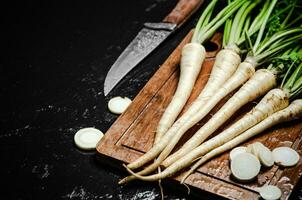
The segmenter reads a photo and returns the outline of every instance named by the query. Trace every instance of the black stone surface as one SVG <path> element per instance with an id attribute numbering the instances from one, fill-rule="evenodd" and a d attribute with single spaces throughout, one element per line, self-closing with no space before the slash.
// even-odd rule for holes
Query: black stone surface
<path id="1" fill-rule="evenodd" d="M 0 114 L 1 190 L 1 199 L 128 199 L 136 200 L 141 199 L 151 200 L 159 198 L 159 190 L 156 184 L 138 182 L 124 186 L 118 186 L 117 182 L 124 174 L 109 167 L 95 160 L 95 152 L 84 152 L 79 150 L 74 146 L 73 137 L 76 131 L 81 128 L 93 126 L 105 132 L 115 120 L 117 116 L 110 113 L 106 108 L 108 100 L 115 95 L 134 97 L 196 22 L 198 14 L 194 15 L 185 26 L 171 37 L 153 53 L 130 73 L 122 81 L 106 98 L 103 94 L 103 85 L 106 74 L 113 62 L 141 28 L 143 23 L 148 21 L 155 22 L 159 21 L 172 9 L 176 2 L 172 0 L 129 0 L 83 1 L 11 1 L 9 5 L 1 5 L 2 32 L 1 42 L 2 54 L 0 64 L 0 77 L 1 110 Z M 172 189 L 166 184 L 165 189 L 166 199 L 194 199 L 184 192 Z M 291 199 L 301 199 L 300 185 Z M 210 199 L 205 194 L 200 193 L 200 199 Z"/>

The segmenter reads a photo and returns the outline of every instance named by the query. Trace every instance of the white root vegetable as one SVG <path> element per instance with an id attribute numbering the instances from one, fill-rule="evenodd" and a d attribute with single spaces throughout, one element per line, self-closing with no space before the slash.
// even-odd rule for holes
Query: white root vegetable
<path id="1" fill-rule="evenodd" d="M 206 154 L 198 161 L 194 164 L 191 168 L 183 177 L 181 183 L 183 183 L 189 175 L 195 171 L 198 167 L 214 157 L 231 149 L 253 137 L 257 135 L 267 129 L 275 125 L 280 123 L 297 119 L 302 117 L 302 100 L 300 99 L 292 102 L 289 106 L 282 110 L 276 112 L 265 119 L 256 125 L 241 134 L 228 142 L 214 149 Z"/>
<path id="2" fill-rule="evenodd" d="M 157 130 L 157 137 L 162 137 L 167 128 L 169 128 L 176 118 L 182 109 L 188 98 L 192 90 L 197 77 L 203 62 L 205 58 L 205 49 L 201 44 L 197 43 L 189 43 L 184 46 L 182 52 L 181 63 L 180 76 L 177 88 L 175 93 L 169 105 L 166 109 L 160 121 L 159 126 Z M 140 167 L 155 158 L 163 148 L 169 140 L 168 134 L 162 138 L 160 143 L 156 143 L 148 152 L 138 159 L 132 163 L 127 166 L 133 169 Z"/>
<path id="3" fill-rule="evenodd" d="M 159 174 L 148 176 L 143 176 L 133 173 L 130 169 L 126 169 L 138 178 L 143 180 L 150 181 L 154 181 L 158 179 L 162 179 L 172 175 L 178 171 L 190 165 L 195 160 L 211 150 L 222 145 L 226 142 L 232 139 L 250 127 L 261 121 L 273 113 L 281 109 L 282 109 L 288 105 L 287 93 L 286 93 L 279 89 L 273 89 L 266 95 L 264 97 L 251 111 L 220 134 L 207 141 L 201 145 L 187 153 L 187 154 L 176 161 Z"/>
<path id="4" fill-rule="evenodd" d="M 216 59 L 214 64 L 208 81 L 204 88 L 201 92 L 197 98 L 192 104 L 185 114 L 178 119 L 170 132 L 173 130 L 173 132 L 177 131 L 181 126 L 186 125 L 187 129 L 191 128 L 195 124 L 200 120 L 200 117 L 195 117 L 193 121 L 192 118 L 199 110 L 213 95 L 216 90 L 218 90 L 221 85 L 234 73 L 241 61 L 238 51 L 237 47 L 221 50 L 216 56 Z M 161 136 L 168 131 L 172 124 L 165 123 L 164 117 L 162 118 L 157 129 L 156 134 Z M 175 118 L 173 121 L 174 122 Z"/>
<path id="5" fill-rule="evenodd" d="M 254 142 L 256 143 L 253 143 L 249 145 L 248 146 L 248 150 L 251 152 L 248 152 L 254 154 L 259 160 L 259 154 L 261 151 L 263 146 L 262 143 L 258 142 Z"/>
<path id="6" fill-rule="evenodd" d="M 273 150 L 273 157 L 276 164 L 285 167 L 290 167 L 296 165 L 299 161 L 300 157 L 298 153 L 293 149 L 289 147 L 278 147 Z"/>
<path id="7" fill-rule="evenodd" d="M 267 148 L 263 148 L 261 153 L 259 155 L 259 159 L 262 165 L 266 167 L 272 167 L 274 163 L 274 158 L 273 160 L 272 152 Z"/>
<path id="8" fill-rule="evenodd" d="M 166 159 L 162 164 L 165 167 L 167 167 L 199 145 L 216 130 L 232 116 L 237 110 L 247 103 L 253 100 L 262 95 L 272 88 L 276 85 L 276 78 L 274 74 L 268 70 L 264 69 L 261 69 L 256 71 L 254 75 L 226 102 L 220 110 L 215 113 L 213 117 L 194 134 L 180 149 Z M 243 131 L 252 126 L 258 122 L 262 120 L 262 118 L 256 118 L 255 121 L 250 121 L 246 124 L 239 128 L 239 130 Z M 232 80 L 233 84 L 242 84 L 243 77 L 249 78 L 248 73 L 242 73 L 239 78 Z M 224 90 L 224 88 L 230 80 L 228 80 L 226 84 L 220 89 Z M 250 69 L 254 69 L 250 63 Z M 236 72 L 233 77 L 229 79 L 231 79 L 235 76 Z M 239 67 L 237 71 L 241 69 Z M 265 117 L 264 115 L 261 117 Z M 219 92 L 215 93 L 218 94 Z"/>
<path id="9" fill-rule="evenodd" d="M 124 112 L 128 107 L 131 103 L 132 102 L 129 98 L 125 97 L 123 98 L 119 96 L 117 97 L 115 97 L 111 99 L 110 100 L 108 103 L 108 107 L 109 111 L 115 114 L 120 114 Z"/>
<path id="10" fill-rule="evenodd" d="M 281 198 L 282 193 L 280 189 L 276 186 L 270 185 L 266 185 L 260 188 L 258 188 L 258 191 L 261 197 L 266 200 L 276 200 Z"/>
<path id="11" fill-rule="evenodd" d="M 164 134 L 160 142 L 156 144 L 144 155 L 132 163 L 127 166 L 131 169 L 135 169 L 140 167 L 155 158 L 166 146 L 174 136 L 175 136 L 176 132 L 182 132 L 184 133 L 195 124 L 200 120 L 198 119 L 192 118 L 199 110 L 224 83 L 229 77 L 233 74 L 240 62 L 240 58 L 238 54 L 232 50 L 226 49 L 221 51 L 217 54 L 215 63 L 208 81 L 206 85 L 197 98 L 188 109 L 174 124 L 165 134 L 161 131 L 156 131 L 160 138 Z M 181 129 L 179 129 L 183 126 L 186 126 Z M 157 140 L 157 135 L 155 139 Z"/>
<path id="12" fill-rule="evenodd" d="M 202 144 L 196 148 L 188 154 L 186 156 L 190 155 L 194 152 L 199 155 L 195 155 L 195 159 L 201 156 L 215 148 L 220 146 L 234 138 L 251 127 L 262 121 L 262 120 L 266 118 L 270 115 L 288 106 L 288 100 L 287 93 L 280 89 L 273 89 L 268 92 L 254 108 L 240 119 L 233 124 L 228 128 L 219 134 L 207 141 Z"/>
<path id="13" fill-rule="evenodd" d="M 180 139 L 185 133 L 185 132 L 199 121 L 205 117 L 215 106 L 222 99 L 228 94 L 238 88 L 254 74 L 254 68 L 253 64 L 246 62 L 242 62 L 239 66 L 235 73 L 227 80 L 206 103 L 206 104 L 202 106 L 194 116 L 189 120 L 187 126 L 186 124 L 181 127 L 169 142 L 161 154 L 160 157 L 165 158 L 168 156 Z M 177 159 L 170 161 L 173 162 Z M 162 165 L 165 166 L 165 164 Z M 160 162 L 163 160 L 159 161 Z"/>
<path id="14" fill-rule="evenodd" d="M 223 84 L 236 70 L 241 60 L 237 49 L 234 45 L 232 48 L 227 48 L 220 51 L 216 56 L 215 62 L 212 69 L 209 79 L 206 85 L 199 95 L 189 108 L 173 125 L 167 132 L 157 130 L 154 147 L 142 157 L 137 160 L 138 164 L 132 163 L 127 166 L 134 169 L 142 165 L 151 160 L 161 152 L 171 140 L 172 137 L 180 137 L 189 129 L 204 117 L 204 114 L 200 115 L 200 109 L 204 109 L 206 104 L 212 96 Z M 167 157 L 167 153 L 161 155 L 153 164 L 149 166 L 139 173 L 140 175 L 144 175 L 149 173 L 155 170 L 157 166 L 159 166 L 163 159 Z M 130 181 L 136 178 L 134 176 L 130 176 L 120 180 L 119 185 Z M 163 139 L 158 140 L 159 137 Z M 159 144 L 156 142 L 159 141 Z M 156 149 L 156 151 L 152 150 Z"/>
<path id="15" fill-rule="evenodd" d="M 259 174 L 261 166 L 259 161 L 255 155 L 248 153 L 241 153 L 234 158 L 231 163 L 231 171 L 233 176 L 240 181 L 242 181 L 246 182 L 252 180 Z"/>
<path id="16" fill-rule="evenodd" d="M 218 0 L 213 0 L 205 10 L 203 14 L 200 18 L 196 26 L 192 40 L 194 42 L 196 42 L 202 44 L 212 36 L 215 31 L 220 26 L 233 14 L 245 3 L 249 1 L 247 0 L 236 0 L 232 2 L 225 8 L 218 13 L 216 17 L 215 17 L 209 23 L 209 20 L 211 17 L 213 9 L 217 1 Z M 142 157 L 133 163 L 130 163 L 128 166 L 129 168 L 134 169 L 146 164 L 146 162 L 150 161 L 158 155 L 161 151 L 167 144 L 173 135 L 173 134 L 168 135 L 165 140 L 163 139 L 163 143 L 159 144 L 158 146 L 154 146 L 154 149 L 148 152 Z M 248 11 L 249 12 L 255 6 L 249 6 Z M 244 13 L 241 14 L 244 15 Z"/>
<path id="17" fill-rule="evenodd" d="M 237 147 L 231 150 L 230 154 L 229 156 L 231 161 L 235 159 L 234 158 L 238 155 L 242 153 L 247 153 L 247 147 L 241 146 L 242 147 Z"/>
<path id="18" fill-rule="evenodd" d="M 196 123 L 209 113 L 212 108 L 224 97 L 229 93 L 238 87 L 243 83 L 250 78 L 250 77 L 254 72 L 254 65 L 248 62 L 243 62 L 239 67 L 235 73 L 219 90 L 214 96 L 216 96 L 215 98 L 213 97 L 209 100 L 207 104 L 200 108 L 196 114 L 190 119 L 188 119 L 187 123 L 180 127 L 176 133 L 172 130 L 176 130 L 178 122 L 176 122 L 176 126 L 174 126 L 166 133 L 167 137 L 165 143 L 166 146 L 162 146 L 162 152 L 156 152 L 160 154 L 156 161 L 150 166 L 148 166 L 148 170 L 145 170 L 139 174 L 146 174 L 146 171 L 149 173 L 162 163 L 163 160 L 169 155 L 184 133 Z M 127 166 L 131 169 L 137 168 L 137 166 L 133 167 L 133 162 Z M 170 162 L 173 162 L 177 159 L 175 159 Z M 214 101 L 211 99 L 214 98 Z M 173 137 L 172 135 L 173 132 Z"/>
<path id="19" fill-rule="evenodd" d="M 273 166 L 274 162 L 274 159 L 271 151 L 265 146 L 261 143 L 260 142 L 256 142 L 254 143 L 253 144 L 253 154 L 260 160 L 261 164 L 265 166 L 265 167 L 269 167 Z"/>
<path id="20" fill-rule="evenodd" d="M 183 47 L 181 55 L 180 71 L 180 75 L 177 88 L 173 97 L 171 101 L 161 118 L 157 128 L 157 134 L 161 137 L 172 125 L 184 106 L 189 97 L 191 93 L 205 58 L 205 48 L 201 44 L 197 43 L 188 43 Z"/>
<path id="21" fill-rule="evenodd" d="M 263 22 L 260 29 L 260 33 L 257 38 L 255 43 L 253 46 L 253 52 L 249 53 L 253 53 L 254 57 L 257 62 L 264 61 L 264 57 L 265 58 L 278 51 L 284 47 L 282 45 L 278 48 L 272 50 L 268 48 L 264 50 L 263 46 L 268 46 L 272 43 L 275 48 L 275 43 L 273 43 L 274 41 L 278 39 L 278 43 L 279 42 L 279 38 L 273 38 L 275 39 L 268 40 L 268 42 L 264 44 L 260 43 L 262 38 L 263 32 L 265 28 L 266 23 L 269 17 L 270 16 L 268 14 L 264 16 Z M 184 165 L 179 166 L 175 165 L 173 170 L 173 168 L 169 166 L 170 167 L 166 168 L 170 170 L 165 170 L 159 174 L 151 176 L 145 177 L 136 174 L 132 172 L 131 173 L 141 179 L 151 181 L 160 179 L 163 177 L 171 175 L 171 172 L 173 175 L 175 169 L 180 169 L 175 167 L 181 167 L 185 165 L 183 163 L 178 163 L 178 161 L 171 165 L 174 165 L 175 163 L 182 164 Z M 175 145 L 179 139 L 173 139 L 176 137 L 172 138 L 173 142 L 168 144 L 165 148 L 163 144 L 160 148 L 164 148 L 164 150 L 160 155 L 159 157 L 164 157 L 168 155 L 172 150 Z M 237 101 L 242 104 L 241 98 L 245 100 L 252 96 L 252 95 L 248 94 L 244 94 L 244 91 L 242 95 L 243 96 L 238 96 Z M 149 156 L 153 154 L 156 156 L 158 155 L 158 149 L 150 153 L 148 158 L 146 155 L 145 159 L 154 159 Z M 259 90 L 256 90 L 260 87 L 255 87 L 256 91 L 262 92 L 267 85 L 268 88 L 268 84 L 264 84 Z M 274 0 L 272 4 L 270 5 L 269 6 L 269 10 L 269 14 L 278 0 Z M 142 163 L 138 164 L 136 163 L 134 164 L 132 163 L 127 166 L 131 168 L 138 168 L 139 166 L 133 167 L 136 165 L 143 165 Z M 207 33 L 204 37 L 202 33 L 198 34 L 202 36 L 197 39 L 203 41 L 203 39 L 207 37 L 208 35 Z M 195 139 L 194 143 L 200 143 L 195 145 L 197 146 L 205 139 L 201 138 L 202 141 L 195 142 L 197 141 Z M 196 150 L 195 154 L 188 157 L 190 158 L 190 159 L 197 154 L 200 152 Z M 284 46 L 289 45 L 289 43 L 294 40 L 291 40 L 284 44 Z M 186 156 L 186 160 L 188 158 L 187 157 L 190 153 Z M 239 76 L 240 79 L 243 76 Z M 255 122 L 250 122 L 250 124 L 251 124 Z M 217 129 L 219 127 L 213 127 Z M 187 153 L 191 150 L 189 150 L 185 153 Z M 129 172 L 132 169 L 128 169 Z M 195 149 L 191 152 L 192 153 L 193 153 Z M 183 161 L 182 158 L 179 160 Z M 242 97 L 246 97 L 247 98 L 242 98 Z M 232 108 L 230 108 L 233 112 Z M 215 117 L 219 119 L 217 116 Z M 206 138 L 207 137 L 210 135 L 207 135 Z M 212 143 L 215 143 L 216 145 L 215 141 Z M 199 150 L 201 149 L 195 148 Z M 251 63 L 248 64 L 252 65 Z M 225 117 L 228 118 L 229 116 Z M 244 131 L 245 129 L 241 130 Z M 201 136 L 204 137 L 205 135 Z M 216 141 L 218 144 L 219 142 Z M 236 108 L 239 109 L 239 107 Z M 225 113 L 222 114 L 225 115 Z M 233 138 L 228 138 L 231 139 Z M 191 148 L 193 147 L 188 147 Z M 201 147 L 204 148 L 206 147 Z"/>
<path id="22" fill-rule="evenodd" d="M 95 149 L 97 144 L 104 134 L 99 130 L 91 127 L 87 128 L 85 128 L 78 130 L 74 136 L 74 141 L 77 147 L 84 150 L 90 150 Z"/>

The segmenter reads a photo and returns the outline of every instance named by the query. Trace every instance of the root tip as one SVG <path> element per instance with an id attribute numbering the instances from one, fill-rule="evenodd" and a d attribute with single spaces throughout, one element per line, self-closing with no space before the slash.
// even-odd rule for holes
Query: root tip
<path id="1" fill-rule="evenodd" d="M 118 181 L 118 185 L 121 185 L 126 183 L 125 179 L 122 179 Z"/>
<path id="2" fill-rule="evenodd" d="M 130 168 L 125 164 L 122 164 L 122 165 L 129 173 Z"/>
<path id="3" fill-rule="evenodd" d="M 185 184 L 185 182 L 188 177 L 188 175 L 186 175 L 181 179 L 180 184 Z"/>
<path id="4" fill-rule="evenodd" d="M 188 196 L 190 193 L 190 189 L 188 185 L 186 183 L 182 182 L 181 184 L 185 186 L 186 187 L 188 192 L 187 191 Z"/>

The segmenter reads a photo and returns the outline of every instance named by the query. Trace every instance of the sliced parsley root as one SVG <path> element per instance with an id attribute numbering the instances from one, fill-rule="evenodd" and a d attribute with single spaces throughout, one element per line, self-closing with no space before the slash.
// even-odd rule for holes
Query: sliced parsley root
<path id="1" fill-rule="evenodd" d="M 276 164 L 285 167 L 289 167 L 293 166 L 297 164 L 300 158 L 299 154 L 294 150 L 292 148 L 286 147 L 278 147 L 273 150 L 273 157 Z"/>
<path id="2" fill-rule="evenodd" d="M 261 166 L 259 161 L 255 155 L 248 153 L 241 153 L 234 158 L 231 163 L 231 171 L 233 176 L 240 181 L 244 181 L 244 182 L 252 180 L 257 176 L 260 171 Z"/>
<path id="3" fill-rule="evenodd" d="M 278 66 L 270 68 L 258 70 L 254 73 L 256 67 L 261 63 L 268 62 L 271 57 L 285 48 L 287 48 L 297 40 L 302 39 L 302 28 L 293 28 L 279 31 L 269 36 L 264 37 L 265 25 L 269 18 L 269 11 L 264 19 L 254 44 L 244 62 L 241 63 L 236 71 L 215 94 L 208 103 L 204 105 L 205 109 L 209 107 L 212 108 L 214 104 L 211 105 L 215 98 L 217 103 L 224 97 L 232 91 L 244 84 L 223 106 L 220 110 L 215 113 L 213 117 L 194 134 L 180 149 L 163 161 L 162 166 L 167 167 L 191 151 L 203 142 L 241 107 L 247 103 L 254 100 L 276 86 L 277 76 L 279 72 L 277 68 Z M 273 0 L 268 9 L 271 12 L 277 1 Z M 248 128 L 260 121 L 243 127 Z"/>
<path id="4" fill-rule="evenodd" d="M 170 132 L 164 133 L 172 124 L 182 109 L 188 98 L 192 90 L 201 66 L 205 57 L 205 53 L 204 48 L 202 44 L 209 39 L 224 22 L 237 10 L 248 0 L 236 0 L 223 9 L 219 14 L 210 21 L 209 20 L 213 11 L 214 7 L 218 0 L 213 0 L 206 9 L 202 15 L 196 27 L 191 43 L 185 45 L 182 53 L 181 62 L 181 70 L 180 74 L 179 83 L 177 87 L 176 92 L 164 114 L 160 121 L 159 126 L 157 129 L 157 134 L 161 135 L 165 134 L 163 137 L 159 136 L 162 139 L 158 142 L 145 154 L 139 158 L 135 161 L 127 165 L 131 169 L 135 169 L 140 167 L 152 160 L 163 150 L 170 141 L 174 134 L 175 133 Z M 208 90 L 213 91 L 215 86 L 207 86 L 213 89 Z M 152 171 L 158 167 L 154 166 Z"/>

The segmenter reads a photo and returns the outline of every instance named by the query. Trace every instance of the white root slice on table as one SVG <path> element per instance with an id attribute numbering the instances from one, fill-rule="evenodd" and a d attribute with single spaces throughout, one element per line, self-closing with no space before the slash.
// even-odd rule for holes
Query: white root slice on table
<path id="1" fill-rule="evenodd" d="M 260 151 L 258 151 L 258 157 L 262 165 L 266 167 L 272 167 L 274 164 L 274 160 L 272 152 L 267 147 L 263 145 L 264 146 L 262 146 Z"/>
<path id="2" fill-rule="evenodd" d="M 247 147 L 243 146 L 239 146 L 241 147 L 236 147 L 233 149 L 231 151 L 229 156 L 231 161 L 238 155 L 242 153 L 246 153 L 247 151 Z"/>
<path id="3" fill-rule="evenodd" d="M 269 167 L 273 166 L 274 162 L 274 159 L 272 153 L 269 148 L 266 147 L 266 146 L 259 142 L 255 142 L 255 143 L 250 144 L 247 149 L 247 152 L 254 154 L 259 160 L 263 166 L 268 167 Z"/>
<path id="4" fill-rule="evenodd" d="M 131 103 L 132 102 L 131 99 L 130 99 L 126 97 L 123 98 L 123 97 L 118 96 L 113 98 L 108 102 L 108 107 L 109 111 L 115 114 L 120 114 L 124 112 L 128 107 Z"/>
<path id="5" fill-rule="evenodd" d="M 247 152 L 252 154 L 256 156 L 258 159 L 258 152 L 261 151 L 262 143 L 258 142 L 254 142 L 254 143 L 248 145 L 247 148 Z"/>
<path id="6" fill-rule="evenodd" d="M 261 143 L 260 142 L 256 142 L 252 144 L 252 154 L 254 154 L 259 160 L 259 157 L 261 153 L 261 152 L 265 146 Z"/>
<path id="7" fill-rule="evenodd" d="M 231 163 L 231 171 L 234 177 L 240 181 L 246 182 L 252 180 L 257 176 L 260 171 L 261 166 L 259 161 L 255 155 L 248 153 L 241 153 L 234 158 Z"/>
<path id="8" fill-rule="evenodd" d="M 90 128 L 85 128 L 78 130 L 74 136 L 74 141 L 77 147 L 83 150 L 91 150 L 95 149 L 97 144 L 103 136 L 104 134 L 99 130 L 95 128 L 89 127 Z"/>
<path id="9" fill-rule="evenodd" d="M 274 160 L 276 164 L 285 167 L 290 167 L 296 165 L 299 161 L 300 157 L 298 153 L 293 149 L 289 147 L 276 147 L 272 152 Z"/>
<path id="10" fill-rule="evenodd" d="M 280 199 L 280 198 L 282 194 L 281 190 L 276 186 L 270 185 L 265 185 L 265 186 L 258 188 L 257 189 L 257 190 L 262 198 L 266 200 L 275 200 Z"/>

